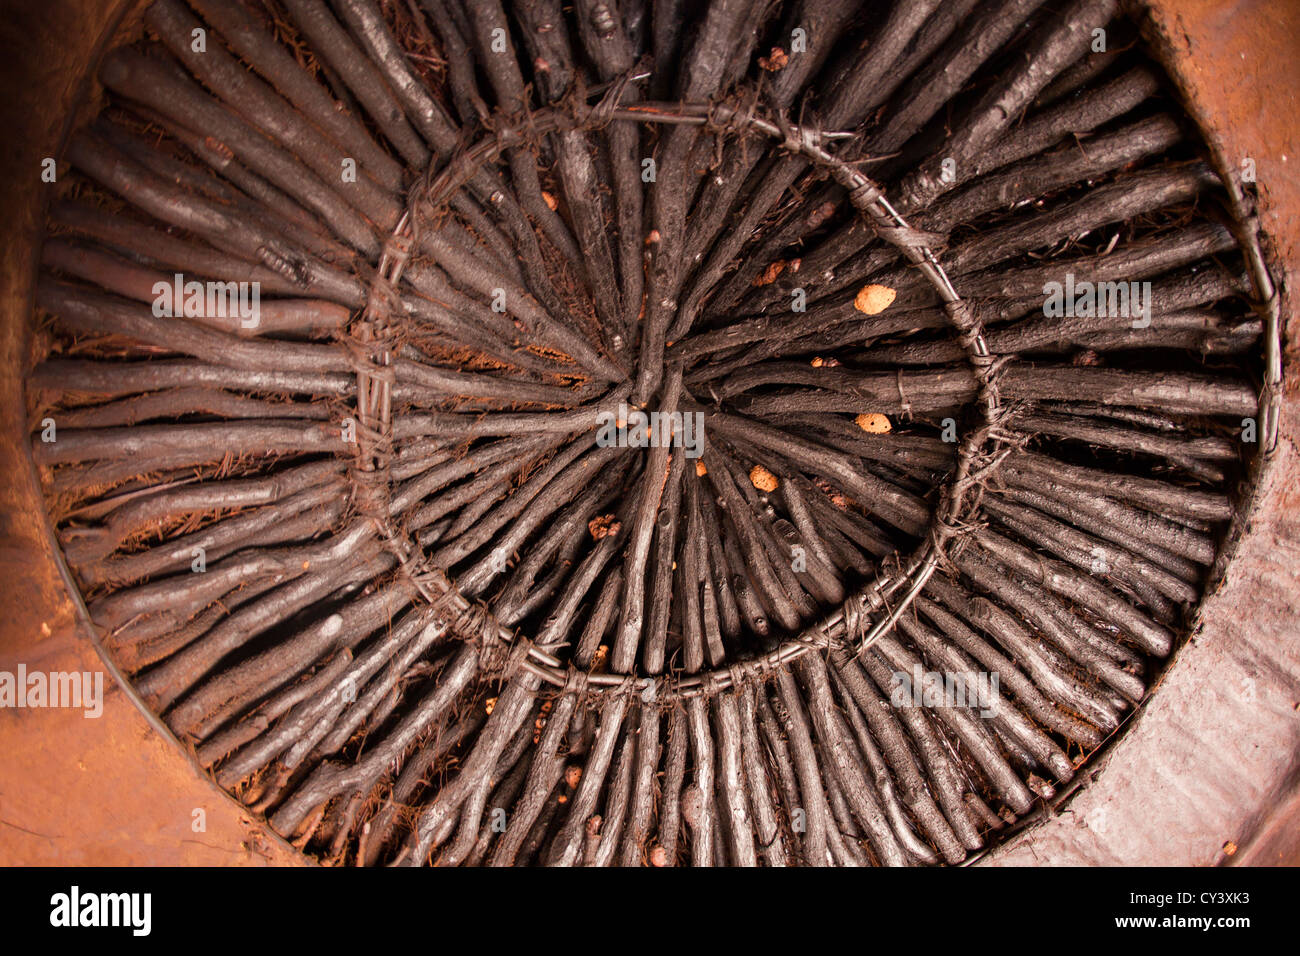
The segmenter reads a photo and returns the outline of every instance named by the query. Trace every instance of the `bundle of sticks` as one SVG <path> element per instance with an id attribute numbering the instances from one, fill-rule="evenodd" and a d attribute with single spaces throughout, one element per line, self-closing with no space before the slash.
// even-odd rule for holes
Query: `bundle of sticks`
<path id="1" fill-rule="evenodd" d="M 1243 504 L 1235 489 L 1261 444 L 1261 360 L 1274 326 L 1250 307 L 1269 293 L 1239 185 L 1223 179 L 1116 0 L 593 2 L 469 0 L 154 0 L 137 41 L 109 51 L 99 72 L 106 105 L 68 144 L 64 195 L 52 206 L 38 293 L 38 356 L 29 378 L 34 451 L 60 541 L 99 637 L 141 697 L 219 783 L 318 859 L 346 864 L 833 865 L 961 863 L 1049 804 L 1136 709 L 1186 628 Z M 160 311 L 160 288 L 253 286 L 256 320 L 204 299 Z M 1131 309 L 1044 307 L 1048 286 L 1132 288 Z"/>

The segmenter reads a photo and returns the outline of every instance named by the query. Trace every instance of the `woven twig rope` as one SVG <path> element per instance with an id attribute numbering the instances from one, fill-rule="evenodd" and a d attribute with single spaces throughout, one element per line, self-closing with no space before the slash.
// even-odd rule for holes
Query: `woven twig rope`
<path id="1" fill-rule="evenodd" d="M 870 178 L 825 149 L 820 132 L 791 123 L 782 115 L 763 117 L 751 97 L 749 105 L 644 103 L 622 108 L 611 94 L 624 88 L 621 82 L 592 110 L 579 99 L 511 121 L 503 116 L 487 124 L 492 132 L 453 157 L 436 176 L 428 176 L 413 193 L 409 206 L 388 242 L 373 279 L 368 303 L 350 330 L 358 362 L 358 459 L 362 464 L 352 475 L 365 490 L 357 492 L 385 545 L 425 601 L 470 606 L 443 572 L 432 567 L 420 548 L 388 519 L 387 498 L 374 492 L 388 487 L 389 446 L 392 425 L 391 376 L 382 373 L 392 360 L 392 309 L 401 305 L 396 289 L 418 230 L 431 227 L 439 209 L 478 167 L 530 137 L 563 128 L 598 128 L 612 121 L 707 125 L 741 134 L 756 133 L 778 142 L 782 149 L 807 156 L 848 190 L 852 204 L 881 237 L 898 248 L 935 288 L 980 386 L 974 405 L 978 419 L 958 445 L 955 465 L 932 516 L 930 529 L 897 573 L 877 575 L 825 618 L 766 654 L 700 674 L 632 677 L 619 674 L 592 674 L 586 679 L 593 690 L 609 692 L 634 685 L 643 698 L 669 706 L 673 700 L 717 693 L 741 682 L 764 679 L 771 669 L 787 665 L 809 650 L 846 645 L 859 655 L 893 627 L 943 561 L 945 548 L 975 520 L 968 493 L 1000 460 L 998 371 L 973 310 L 959 295 L 931 248 L 935 235 L 912 229 Z M 518 632 L 497 624 L 488 612 L 483 630 L 452 624 L 453 634 L 470 642 L 491 631 L 502 646 L 527 647 L 526 669 L 551 686 L 569 687 L 574 670 Z M 500 653 L 485 655 L 485 671 L 500 672 Z M 878 615 L 868 628 L 867 616 Z"/>

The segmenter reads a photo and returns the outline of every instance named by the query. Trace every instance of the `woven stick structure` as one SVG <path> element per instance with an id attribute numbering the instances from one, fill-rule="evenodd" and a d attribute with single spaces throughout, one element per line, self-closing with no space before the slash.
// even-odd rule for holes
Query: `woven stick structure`
<path id="1" fill-rule="evenodd" d="M 224 787 L 315 858 L 343 864 L 838 865 L 961 863 L 1061 798 L 1081 765 L 1132 715 L 1184 631 L 1248 500 L 1248 469 L 1276 440 L 1278 304 L 1246 192 L 1202 145 L 1127 17 L 1107 0 L 778 4 L 717 0 L 692 11 L 667 3 L 338 0 L 157 0 L 144 11 L 142 36 L 104 59 L 105 107 L 68 145 L 65 194 L 51 209 L 31 393 L 34 453 L 67 562 L 101 645 L 142 702 Z"/>

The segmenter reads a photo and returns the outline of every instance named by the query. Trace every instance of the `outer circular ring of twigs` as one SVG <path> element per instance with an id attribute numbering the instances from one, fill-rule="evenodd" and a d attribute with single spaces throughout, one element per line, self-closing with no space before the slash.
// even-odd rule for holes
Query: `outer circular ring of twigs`
<path id="1" fill-rule="evenodd" d="M 999 365 L 990 353 L 980 325 L 920 233 L 913 231 L 872 180 L 822 147 L 827 135 L 777 116 L 766 119 L 754 109 L 721 104 L 642 102 L 628 108 L 614 103 L 624 84 L 618 83 L 595 109 L 576 99 L 568 109 L 551 107 L 497 123 L 492 132 L 454 157 L 436 174 L 413 186 L 408 207 L 386 243 L 371 283 L 366 307 L 348 330 L 357 362 L 358 462 L 351 472 L 360 509 L 373 519 L 386 546 L 423 599 L 442 611 L 451 634 L 462 641 L 482 641 L 487 656 L 507 672 L 521 667 L 556 688 L 569 685 L 574 669 L 520 633 L 499 624 L 488 611 L 463 597 L 444 571 L 430 566 L 422 550 L 387 517 L 388 463 L 392 431 L 391 402 L 393 338 L 392 307 L 401 300 L 394 293 L 420 229 L 480 167 L 529 137 L 569 128 L 593 129 L 614 121 L 699 125 L 740 133 L 758 133 L 822 166 L 848 193 L 853 206 L 879 234 L 918 268 L 937 292 L 979 384 L 974 403 L 979 419 L 959 443 L 953 473 L 943 485 L 925 537 L 905 561 L 895 553 L 893 573 L 882 572 L 843 602 L 842 606 L 769 653 L 701 673 L 675 675 L 582 674 L 589 691 L 638 692 L 645 702 L 709 696 L 796 660 L 810 650 L 841 646 L 859 655 L 892 628 L 945 558 L 945 548 L 969 526 L 980 504 L 970 493 L 1001 460 L 998 425 L 1001 408 L 997 386 Z"/>

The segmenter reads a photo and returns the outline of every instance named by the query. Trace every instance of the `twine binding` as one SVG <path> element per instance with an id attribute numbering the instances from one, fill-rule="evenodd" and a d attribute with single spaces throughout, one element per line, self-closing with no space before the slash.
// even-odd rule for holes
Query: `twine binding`
<path id="1" fill-rule="evenodd" d="M 732 103 L 640 103 L 627 108 L 618 104 L 629 77 L 587 91 L 588 96 L 605 93 L 596 108 L 577 97 L 519 118 L 498 117 L 485 137 L 459 151 L 440 170 L 428 169 L 386 245 L 371 282 L 366 307 L 350 328 L 348 346 L 356 365 L 358 406 L 357 465 L 351 470 L 357 507 L 372 520 L 385 548 L 397 558 L 399 570 L 422 599 L 438 608 L 452 637 L 479 644 L 482 670 L 498 677 L 522 668 L 553 687 L 587 694 L 634 692 L 663 706 L 760 682 L 811 650 L 846 649 L 858 656 L 892 628 L 939 566 L 950 564 L 949 550 L 961 547 L 966 531 L 975 526 L 982 487 L 1007 453 L 1008 438 L 1000 427 L 1006 412 L 1000 401 L 997 383 L 1002 364 L 990 354 L 979 319 L 955 289 L 935 254 L 945 237 L 911 228 L 872 180 L 824 148 L 823 142 L 838 136 L 790 122 L 783 114 L 761 115 L 756 97 L 733 99 Z M 481 165 L 526 140 L 555 130 L 600 128 L 613 121 L 699 124 L 721 133 L 766 136 L 787 151 L 805 156 L 848 190 L 851 204 L 883 239 L 897 247 L 934 287 L 979 385 L 972 409 L 977 422 L 958 444 L 956 466 L 940 493 L 928 530 L 910 556 L 895 555 L 899 570 L 880 573 L 833 611 L 768 653 L 701 673 L 642 676 L 586 673 L 561 660 L 530 638 L 500 624 L 486 607 L 466 600 L 443 570 L 431 566 L 422 549 L 390 519 L 392 357 L 397 343 L 392 311 L 403 307 L 396 287 L 421 228 L 434 227 L 440 210 Z"/>

